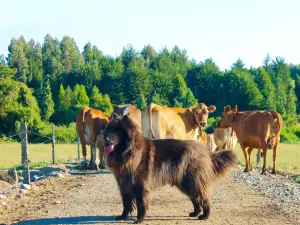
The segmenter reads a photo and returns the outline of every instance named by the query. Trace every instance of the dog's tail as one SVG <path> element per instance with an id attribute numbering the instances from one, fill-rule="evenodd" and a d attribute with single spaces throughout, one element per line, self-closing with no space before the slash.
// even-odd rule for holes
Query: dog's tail
<path id="1" fill-rule="evenodd" d="M 237 162 L 237 157 L 235 153 L 231 150 L 224 150 L 212 153 L 211 154 L 212 161 L 213 165 L 213 168 L 214 174 L 216 178 L 220 178 L 224 176 L 228 171 L 230 168 L 234 166 Z"/>

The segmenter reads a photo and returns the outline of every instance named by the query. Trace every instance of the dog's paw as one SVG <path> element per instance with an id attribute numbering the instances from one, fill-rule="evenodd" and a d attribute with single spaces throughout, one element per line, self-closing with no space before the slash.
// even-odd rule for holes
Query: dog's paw
<path id="1" fill-rule="evenodd" d="M 144 221 L 142 219 L 138 219 L 134 221 L 134 224 L 140 224 Z"/>
<path id="2" fill-rule="evenodd" d="M 128 218 L 128 216 L 126 216 L 120 215 L 122 216 L 118 216 L 114 219 L 117 220 L 127 220 Z"/>
<path id="3" fill-rule="evenodd" d="M 207 220 L 208 219 L 208 215 L 201 215 L 197 218 L 200 220 Z"/>
<path id="4" fill-rule="evenodd" d="M 194 212 L 190 212 L 192 213 L 189 213 L 189 217 L 197 217 L 198 216 L 200 212 L 198 213 Z"/>

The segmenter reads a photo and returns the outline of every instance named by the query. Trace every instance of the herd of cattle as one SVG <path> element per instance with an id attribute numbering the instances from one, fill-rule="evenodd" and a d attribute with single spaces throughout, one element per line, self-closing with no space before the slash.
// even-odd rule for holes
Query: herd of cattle
<path id="1" fill-rule="evenodd" d="M 273 149 L 273 168 L 272 173 L 276 174 L 276 153 L 280 137 L 280 133 L 282 126 L 282 119 L 279 113 L 274 110 L 260 110 L 239 112 L 237 106 L 233 109 L 228 106 L 224 107 L 224 111 L 221 116 L 221 120 L 212 134 L 206 134 L 202 129 L 207 126 L 207 121 L 209 114 L 215 111 L 216 107 L 212 105 L 208 107 L 203 103 L 187 108 L 169 107 L 157 105 L 152 103 L 142 111 L 130 104 L 115 106 L 113 112 L 110 116 L 97 109 L 85 107 L 78 113 L 76 120 L 76 129 L 81 143 L 85 166 L 94 169 L 105 168 L 104 143 L 103 137 L 104 131 L 109 121 L 116 117 L 121 117 L 127 114 L 137 127 L 144 137 L 152 139 L 164 139 L 168 138 L 186 140 L 196 140 L 206 145 L 209 151 L 214 151 L 222 149 L 234 149 L 238 140 L 243 151 L 246 163 L 244 172 L 248 172 L 252 169 L 251 162 L 251 153 L 254 148 L 263 150 L 263 163 L 262 174 L 266 173 L 266 157 L 268 149 Z M 86 145 L 91 145 L 91 157 L 89 163 L 87 159 Z M 100 163 L 96 156 L 96 151 L 97 147 L 100 151 Z"/>

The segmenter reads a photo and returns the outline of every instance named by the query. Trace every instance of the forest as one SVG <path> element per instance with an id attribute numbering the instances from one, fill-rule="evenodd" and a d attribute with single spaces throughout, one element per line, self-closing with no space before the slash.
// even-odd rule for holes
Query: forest
<path id="1" fill-rule="evenodd" d="M 151 45 L 145 45 L 141 51 L 137 50 L 131 45 L 124 46 L 120 55 L 115 57 L 106 54 L 91 43 L 86 43 L 81 53 L 74 39 L 69 36 L 65 36 L 60 40 L 47 34 L 42 44 L 31 39 L 27 42 L 24 37 L 12 38 L 8 48 L 8 56 L 0 55 L 0 141 L 15 141 L 19 139 L 9 137 L 18 132 L 20 123 L 26 121 L 29 130 L 45 136 L 51 135 L 51 121 L 55 124 L 56 133 L 61 142 L 72 142 L 76 140 L 75 119 L 78 112 L 85 106 L 100 109 L 108 114 L 112 113 L 113 105 L 128 103 L 133 104 L 143 110 L 150 102 L 168 106 L 189 107 L 203 101 L 206 105 L 214 105 L 218 108 L 210 117 L 208 131 L 213 129 L 221 114 L 225 105 L 239 106 L 239 110 L 274 109 L 281 113 L 284 119 L 284 128 L 281 134 L 281 141 L 294 144 L 300 140 L 300 128 L 297 115 L 300 111 L 300 78 L 300 65 L 288 64 L 283 57 L 279 56 L 273 59 L 267 54 L 260 67 L 246 68 L 244 62 L 239 57 L 229 68 L 222 72 L 212 58 L 199 61 L 189 58 L 186 50 L 174 46 L 171 50 L 164 48 L 157 51 Z M 29 137 L 31 142 L 37 142 L 42 141 L 37 137 Z"/>

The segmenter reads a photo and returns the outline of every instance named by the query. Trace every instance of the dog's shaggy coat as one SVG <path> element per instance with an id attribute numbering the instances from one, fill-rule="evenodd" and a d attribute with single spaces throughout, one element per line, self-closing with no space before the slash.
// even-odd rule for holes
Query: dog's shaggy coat
<path id="1" fill-rule="evenodd" d="M 104 135 L 106 156 L 106 164 L 114 174 L 118 183 L 124 207 L 122 215 L 117 217 L 117 220 L 125 220 L 133 210 L 134 202 L 136 202 L 137 212 L 137 219 L 134 223 L 140 223 L 144 220 L 148 206 L 150 191 L 158 187 L 168 184 L 176 186 L 191 199 L 195 210 L 189 214 L 192 218 L 198 216 L 199 219 L 208 219 L 210 212 L 210 202 L 212 191 L 212 182 L 225 174 L 228 169 L 236 163 L 236 156 L 231 150 L 214 153 L 210 153 L 205 146 L 198 142 L 172 139 L 157 139 L 151 140 L 143 137 L 132 122 L 127 115 L 121 118 L 116 118 L 108 124 Z M 199 216 L 202 208 L 204 213 Z"/>

